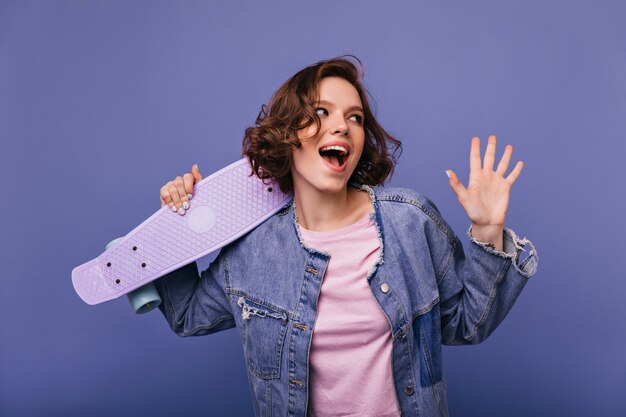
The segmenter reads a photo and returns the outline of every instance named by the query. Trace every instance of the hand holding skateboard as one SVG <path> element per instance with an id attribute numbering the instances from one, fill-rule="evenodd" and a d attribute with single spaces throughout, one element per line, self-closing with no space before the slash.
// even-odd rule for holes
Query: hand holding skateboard
<path id="1" fill-rule="evenodd" d="M 194 185 L 202 180 L 202 175 L 199 171 L 196 163 L 192 168 L 192 172 L 177 177 L 163 186 L 160 191 L 160 195 L 161 207 L 167 204 L 172 210 L 182 215 L 190 208 L 190 201 L 193 197 L 194 191 Z"/>

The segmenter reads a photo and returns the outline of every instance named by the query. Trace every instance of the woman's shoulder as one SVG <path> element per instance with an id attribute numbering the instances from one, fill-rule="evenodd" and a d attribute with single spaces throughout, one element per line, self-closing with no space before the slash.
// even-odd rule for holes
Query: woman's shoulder
<path id="1" fill-rule="evenodd" d="M 373 193 L 381 211 L 382 216 L 390 216 L 401 222 L 408 224 L 412 221 L 417 220 L 423 223 L 434 225 L 436 229 L 445 234 L 450 242 L 454 242 L 457 238 L 451 227 L 443 218 L 438 208 L 432 200 L 423 194 L 409 188 L 399 187 L 389 187 L 378 186 L 370 188 Z"/>

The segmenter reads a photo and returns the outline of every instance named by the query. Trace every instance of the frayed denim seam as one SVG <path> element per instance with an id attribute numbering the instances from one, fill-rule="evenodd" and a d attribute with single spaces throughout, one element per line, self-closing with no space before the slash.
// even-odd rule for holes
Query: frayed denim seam
<path id="1" fill-rule="evenodd" d="M 373 210 L 370 214 L 369 217 L 374 223 L 379 241 L 380 250 L 379 251 L 379 255 L 374 265 L 368 272 L 368 274 L 366 275 L 368 282 L 373 275 L 378 267 L 384 263 L 384 247 L 381 229 L 377 220 L 378 209 L 376 197 L 371 187 L 355 183 L 350 183 L 350 185 L 358 189 L 366 191 L 369 195 Z M 330 254 L 324 251 L 313 248 L 309 246 L 305 243 L 300 230 L 298 217 L 297 216 L 295 198 L 291 204 L 294 228 L 295 228 L 298 240 L 302 248 L 311 253 L 323 255 L 330 258 Z"/>
<path id="2" fill-rule="evenodd" d="M 299 222 L 296 211 L 296 205 L 295 198 L 292 202 L 291 206 L 293 222 L 294 227 L 296 232 L 297 238 L 302 248 L 308 252 L 314 254 L 320 254 L 326 257 L 330 257 L 330 254 L 324 251 L 313 248 L 307 245 L 302 237 L 301 232 L 299 226 Z"/>
<path id="3" fill-rule="evenodd" d="M 273 312 L 266 310 L 261 309 L 249 304 L 246 299 L 242 295 L 238 299 L 237 304 L 241 307 L 242 311 L 242 320 L 249 320 L 253 316 L 266 317 L 270 317 L 282 320 L 287 322 L 287 315 L 283 313 Z"/>
<path id="4" fill-rule="evenodd" d="M 271 303 L 266 302 L 250 295 L 243 291 L 233 289 L 229 289 L 226 293 L 230 295 L 236 296 L 238 300 L 243 297 L 247 301 L 251 302 L 259 306 L 273 311 L 280 315 L 284 315 L 287 319 L 291 320 L 295 320 L 295 313 L 292 313 L 288 310 Z"/>
<path id="5" fill-rule="evenodd" d="M 515 269 L 524 277 L 529 278 L 536 272 L 538 265 L 538 255 L 534 246 L 531 241 L 525 238 L 519 238 L 513 230 L 509 228 L 504 227 L 504 233 L 508 235 L 510 239 L 513 243 L 516 249 L 515 253 L 511 252 L 497 251 L 490 246 L 489 244 L 481 242 L 471 235 L 472 226 L 471 223 L 467 231 L 467 235 L 471 241 L 489 253 L 511 261 Z M 521 265 L 518 265 L 520 252 L 523 252 L 526 244 L 530 244 L 531 248 L 527 258 L 523 261 Z M 531 262 L 533 263 L 531 270 L 527 272 L 523 270 Z M 507 239 L 505 235 L 503 245 Z"/>
<path id="6" fill-rule="evenodd" d="M 373 210 L 369 215 L 370 219 L 374 224 L 379 242 L 379 251 L 377 260 L 368 272 L 365 279 L 369 282 L 373 276 L 376 271 L 378 267 L 384 263 L 384 243 L 381 229 L 378 221 L 379 213 L 379 208 L 377 202 L 376 196 L 371 187 L 364 185 L 360 185 L 355 183 L 351 185 L 358 189 L 366 191 L 369 195 Z"/>

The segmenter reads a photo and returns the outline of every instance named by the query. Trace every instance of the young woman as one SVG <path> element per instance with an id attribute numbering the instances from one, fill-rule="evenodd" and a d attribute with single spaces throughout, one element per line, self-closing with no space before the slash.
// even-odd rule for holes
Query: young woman
<path id="1" fill-rule="evenodd" d="M 392 172 L 400 143 L 379 125 L 369 107 L 367 94 L 361 83 L 361 73 L 351 60 L 339 58 L 319 62 L 298 72 L 276 91 L 268 106 L 263 106 L 254 127 L 246 129 L 243 150 L 257 176 L 276 179 L 284 192 L 294 192 L 293 202 L 247 235 L 223 249 L 210 267 L 199 276 L 195 262 L 155 282 L 164 302 L 160 308 L 174 331 L 182 336 L 207 334 L 237 326 L 241 335 L 255 412 L 259 416 L 448 416 L 442 365 L 442 343 L 451 345 L 480 343 L 499 325 L 537 266 L 537 255 L 531 243 L 504 226 L 510 190 L 523 168 L 520 161 L 506 177 L 513 149 L 509 144 L 494 171 L 496 137 L 490 136 L 482 163 L 479 138 L 471 139 L 469 186 L 465 189 L 453 171 L 447 171 L 450 184 L 471 221 L 468 253 L 432 202 L 422 195 L 407 189 L 379 187 Z M 190 172 L 163 186 L 160 200 L 182 215 L 190 207 L 194 184 L 203 178 L 195 165 Z M 531 249 L 524 262 L 519 258 L 527 243 Z"/>

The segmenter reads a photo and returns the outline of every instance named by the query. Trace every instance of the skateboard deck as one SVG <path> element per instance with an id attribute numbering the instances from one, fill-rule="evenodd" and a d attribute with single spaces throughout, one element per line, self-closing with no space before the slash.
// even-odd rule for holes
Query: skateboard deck
<path id="1" fill-rule="evenodd" d="M 194 261 L 228 244 L 252 230 L 282 208 L 291 200 L 291 195 L 283 194 L 275 182 L 263 181 L 253 174 L 247 159 L 242 159 L 207 177 L 195 185 L 194 194 L 187 212 L 181 216 L 166 205 L 131 231 L 116 244 L 96 258 L 73 269 L 72 280 L 76 292 L 87 304 L 94 305 L 122 296 L 168 273 Z"/>

